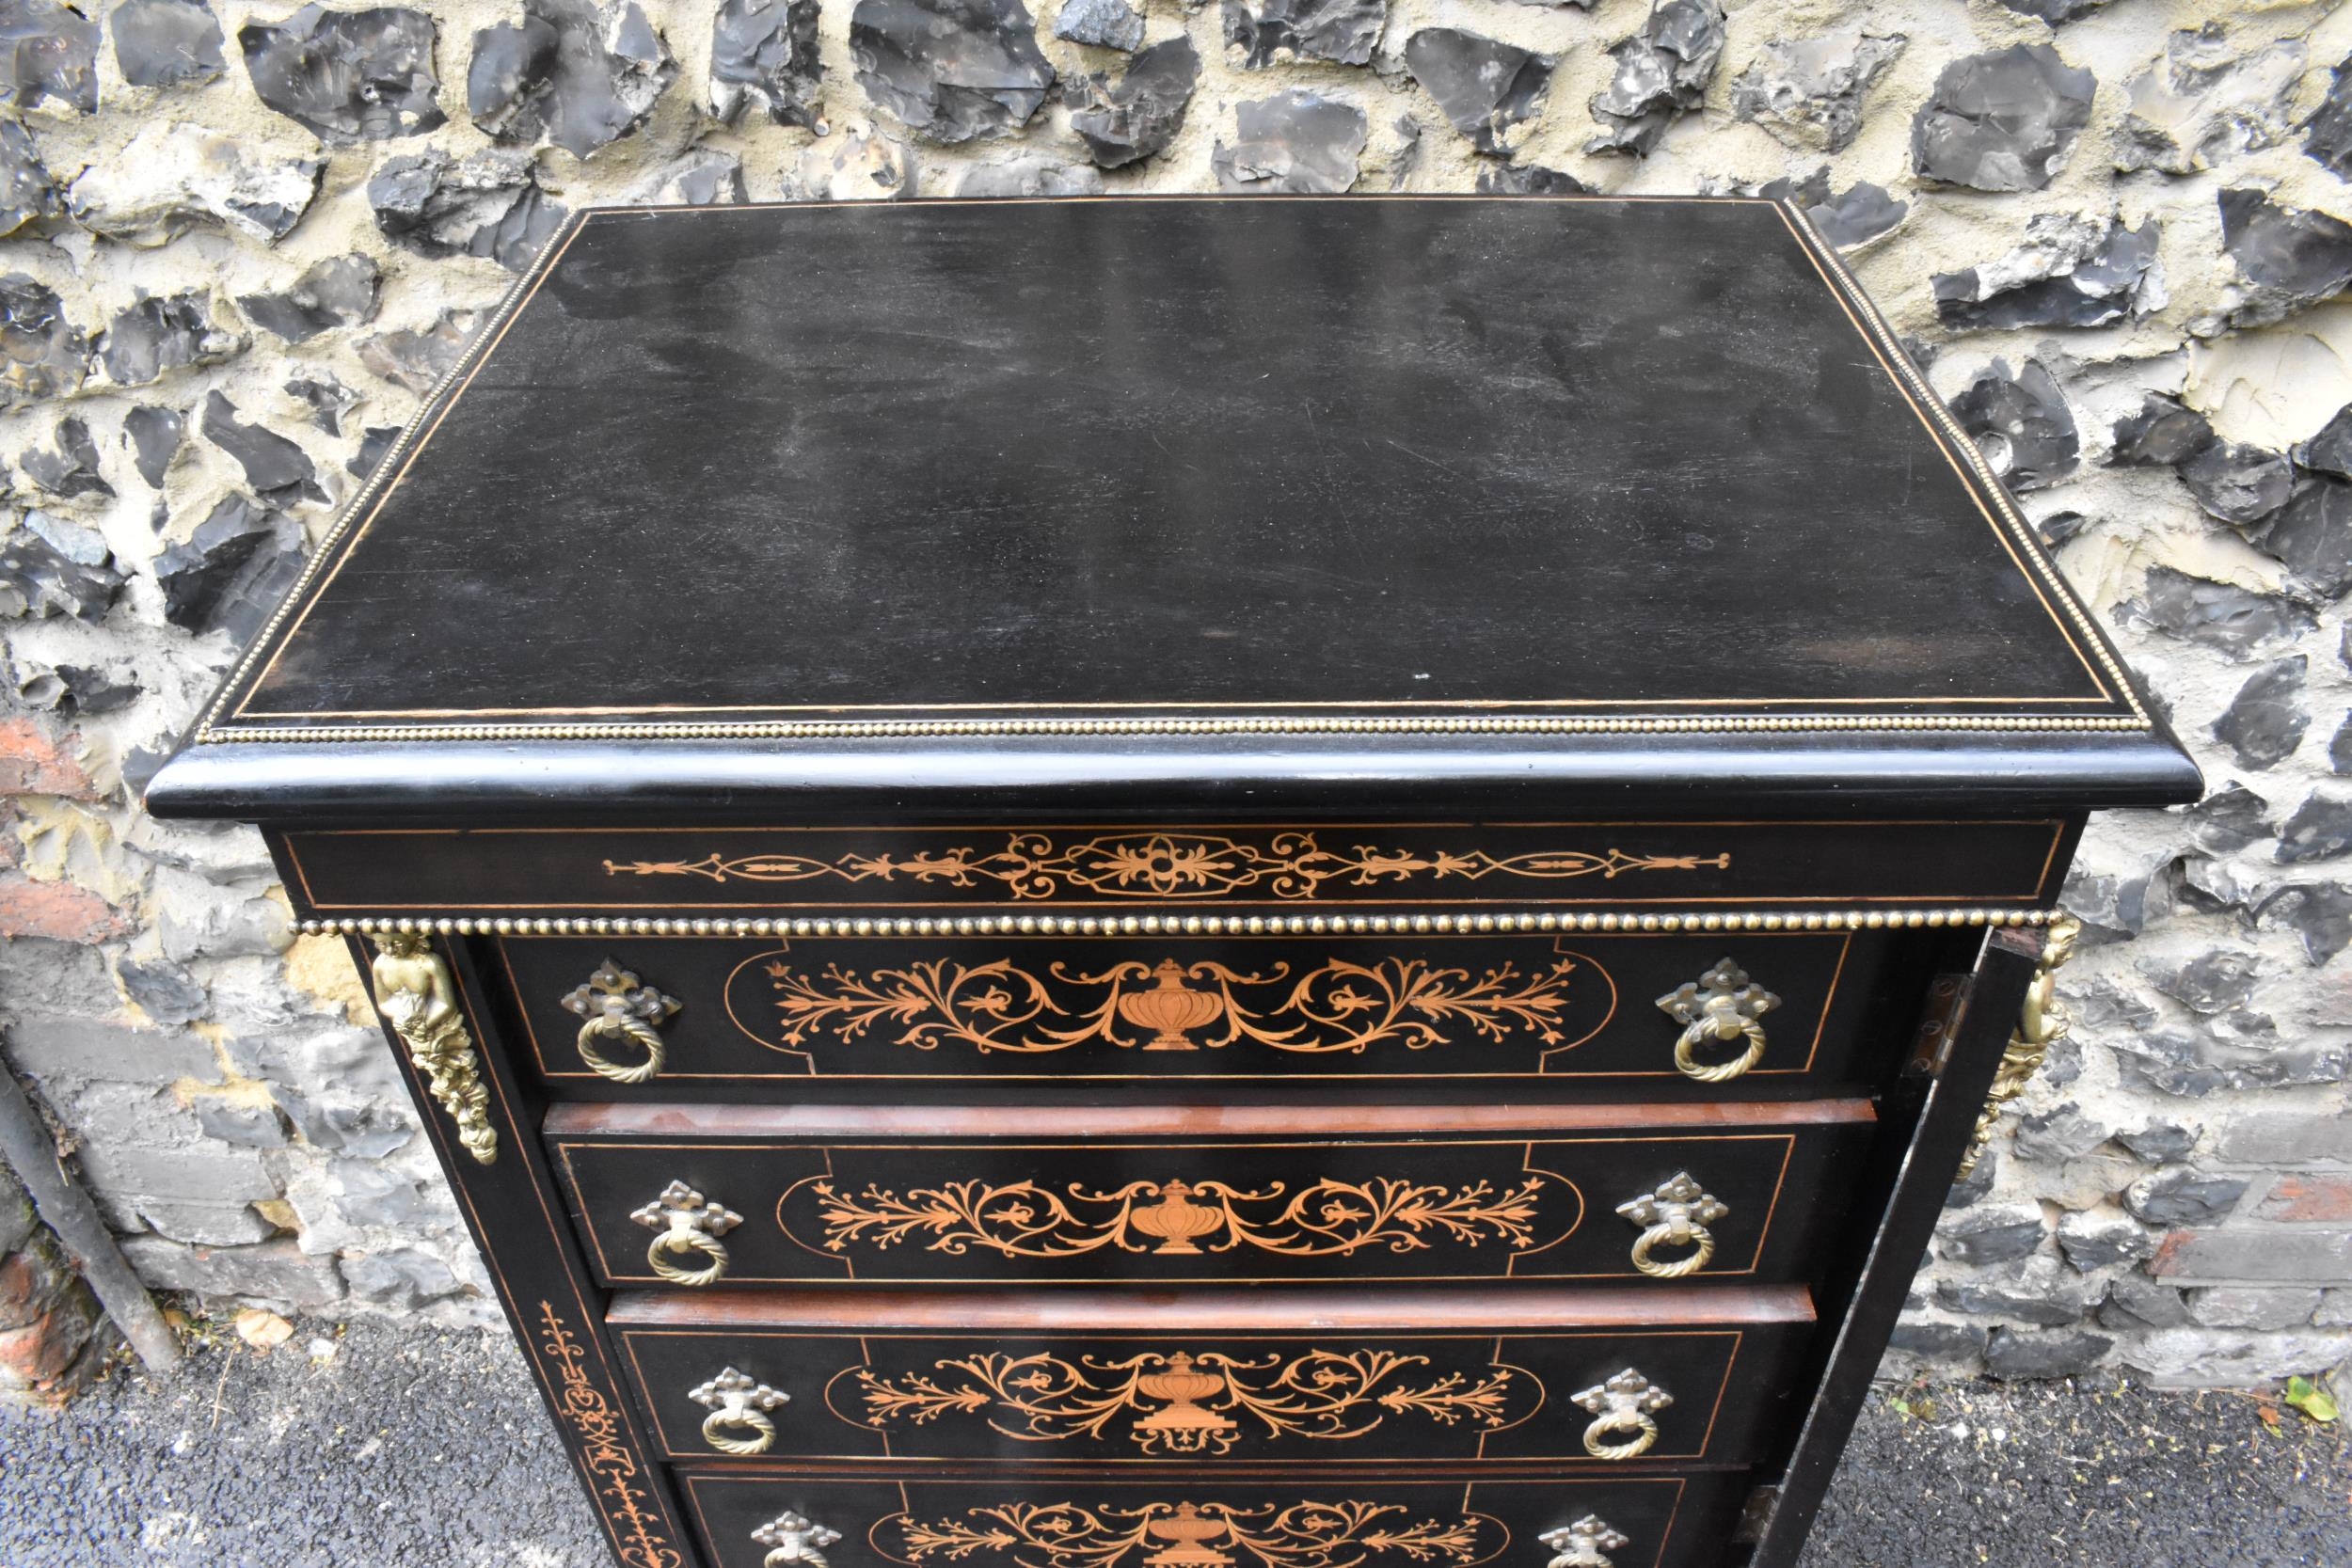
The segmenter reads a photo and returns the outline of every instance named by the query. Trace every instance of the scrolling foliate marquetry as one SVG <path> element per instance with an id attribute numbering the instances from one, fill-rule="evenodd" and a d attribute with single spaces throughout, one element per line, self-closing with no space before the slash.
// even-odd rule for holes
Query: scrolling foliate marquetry
<path id="1" fill-rule="evenodd" d="M 1501 1550 L 1509 1533 L 1483 1513 L 1417 1520 L 1400 1505 L 1345 1500 L 1249 1508 L 1189 1501 L 1088 1509 L 1070 1502 L 971 1508 L 956 1518 L 928 1521 L 903 1515 L 877 1528 L 878 1540 L 895 1524 L 901 1542 L 900 1560 L 918 1565 L 966 1560 L 984 1554 L 1005 1556 L 1028 1568 L 1349 1568 L 1380 1563 L 1450 1564 L 1461 1568 L 1485 1561 Z"/>
<path id="2" fill-rule="evenodd" d="M 1581 972 L 1608 989 L 1608 977 L 1589 958 L 1563 954 L 1531 974 L 1507 961 L 1476 970 L 1393 955 L 1356 960 L 1334 957 L 1298 969 L 1280 959 L 1248 972 L 1213 960 L 1121 961 L 1092 971 L 1057 961 L 1025 966 L 1006 956 L 969 964 L 943 957 L 862 970 L 832 963 L 815 972 L 796 968 L 781 954 L 758 965 L 771 989 L 781 1046 L 797 1052 L 828 1037 L 847 1043 L 871 1038 L 927 1052 L 947 1044 L 984 1053 L 1053 1053 L 1093 1043 L 1151 1052 L 1185 1052 L 1248 1043 L 1294 1054 L 1360 1053 L 1372 1046 L 1439 1047 L 1464 1032 L 1499 1043 L 1524 1037 L 1543 1052 L 1581 1044 L 1598 1025 L 1571 1013 Z"/>
<path id="3" fill-rule="evenodd" d="M 1506 1190 L 1483 1180 L 1458 1186 L 1380 1178 L 1360 1181 L 1318 1180 L 1287 1196 L 1279 1180 L 1253 1190 L 1213 1180 L 1131 1182 L 1104 1192 L 1072 1185 L 1066 1198 L 1031 1180 L 999 1184 L 971 1180 L 899 1192 L 872 1183 L 853 1194 L 822 1178 L 811 1183 L 829 1252 L 918 1243 L 930 1251 L 961 1256 L 977 1247 L 1010 1258 L 1060 1259 L 1105 1250 L 1174 1256 L 1247 1249 L 1294 1258 L 1343 1257 L 1373 1248 L 1400 1253 L 1427 1249 L 1437 1238 L 1472 1247 L 1491 1239 L 1515 1251 L 1534 1247 L 1545 1177 L 1532 1176 Z"/>
<path id="4" fill-rule="evenodd" d="M 548 1302 L 538 1303 L 540 1347 L 553 1371 L 556 1413 L 578 1445 L 578 1459 L 590 1479 L 590 1493 L 612 1535 L 619 1560 L 628 1568 L 684 1568 L 684 1556 L 668 1540 L 651 1491 L 644 1484 L 633 1447 L 628 1440 L 617 1413 L 585 1370 L 585 1352 Z"/>
<path id="5" fill-rule="evenodd" d="M 1250 1434 L 1344 1442 L 1373 1433 L 1393 1418 L 1497 1430 L 1520 1420 L 1543 1396 L 1530 1374 L 1493 1364 L 1470 1372 L 1434 1369 L 1428 1356 L 1378 1350 L 1318 1351 L 1248 1357 L 1215 1352 L 1148 1352 L 1119 1358 L 993 1353 L 942 1359 L 929 1371 L 887 1376 L 861 1368 L 855 1377 L 866 1424 L 883 1433 L 912 1425 L 977 1419 L 1008 1437 L 1033 1443 L 1130 1443 L 1144 1456 L 1225 1455 Z"/>
<path id="6" fill-rule="evenodd" d="M 729 856 L 721 853 L 662 861 L 602 861 L 609 877 L 703 879 L 716 883 L 909 882 L 966 889 L 993 886 L 1014 899 L 1036 900 L 1082 895 L 1156 900 L 1205 899 L 1246 895 L 1312 900 L 1328 884 L 1410 892 L 1424 884 L 1597 877 L 1607 881 L 1630 873 L 1728 868 L 1729 854 L 1631 855 L 1613 847 L 1600 849 L 1562 848 L 1497 856 L 1483 850 L 1367 845 L 1325 849 L 1314 833 L 1284 831 L 1249 837 L 1168 832 L 1109 834 L 1065 845 L 1043 833 L 1014 832 L 993 851 L 961 846 L 935 850 L 849 852 L 830 857 L 778 851 Z"/>

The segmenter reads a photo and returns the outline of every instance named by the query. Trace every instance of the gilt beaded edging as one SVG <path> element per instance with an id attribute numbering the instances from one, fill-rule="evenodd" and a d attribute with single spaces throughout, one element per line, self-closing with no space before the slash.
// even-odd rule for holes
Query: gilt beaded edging
<path id="1" fill-rule="evenodd" d="M 560 725 L 205 728 L 199 739 L 213 743 L 382 743 L 452 741 L 808 738 L 1028 735 L 1411 734 L 1515 733 L 1600 734 L 1866 731 L 1954 732 L 2137 731 L 2147 722 L 2127 717 L 1710 715 L 1692 717 L 1606 718 L 1466 716 L 1438 718 L 1299 717 L 1144 718 L 1109 720 L 833 721 L 685 723 L 654 722 Z"/>
<path id="2" fill-rule="evenodd" d="M 240 659 L 196 727 L 193 743 L 432 743 L 467 740 L 794 739 L 1047 735 L 1395 734 L 1521 734 L 1564 735 L 1844 732 L 2144 732 L 2153 724 L 2117 659 L 1975 446 L 1905 356 L 1891 327 L 1794 201 L 1773 202 L 1906 395 L 1976 479 L 1999 529 L 2022 553 L 2025 569 L 2053 598 L 2052 610 L 2076 629 L 2129 714 L 2109 716 L 1960 715 L 1719 714 L 1686 717 L 1466 716 L 1418 718 L 1298 716 L 1186 718 L 866 721 L 653 721 L 608 724 L 222 725 L 220 721 L 267 658 L 320 574 L 396 482 L 425 427 L 447 409 L 534 292 L 553 260 L 596 215 L 615 209 L 583 208 L 557 229 L 510 286 L 480 331 L 425 399 L 310 558 L 295 583 Z M 1576 202 L 1599 197 L 1512 198 Z"/>
<path id="3" fill-rule="evenodd" d="M 1085 937 L 1410 933 L 1818 931 L 2047 926 L 2060 915 L 2057 910 L 1972 907 L 1920 911 L 1846 911 L 1731 914 L 1582 913 L 1331 915 L 990 915 L 949 917 L 645 918 L 620 916 L 538 917 L 467 916 L 435 918 L 342 917 L 299 921 L 300 934 L 557 936 L 626 935 L 670 937 L 810 937 L 1057 935 Z"/>
<path id="4" fill-rule="evenodd" d="M 1889 372 L 1931 427 L 1944 436 L 1943 444 L 1977 478 L 1979 493 L 2031 565 L 2031 572 L 2055 596 L 2056 609 L 2073 625 L 2112 685 L 2116 698 L 2131 710 L 2132 718 L 2120 727 L 2147 730 L 2153 723 L 2112 648 L 2058 570 L 2047 550 L 1978 447 L 1900 343 L 1899 336 L 1803 207 L 1792 199 L 1779 202 L 1785 216 L 1798 231 L 1800 243 L 1823 268 L 1835 291 L 1854 312 L 1857 325 L 1877 350 Z"/>

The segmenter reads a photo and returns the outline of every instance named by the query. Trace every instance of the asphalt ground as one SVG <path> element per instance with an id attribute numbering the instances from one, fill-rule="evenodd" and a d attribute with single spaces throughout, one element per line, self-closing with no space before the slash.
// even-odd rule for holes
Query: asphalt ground
<path id="1" fill-rule="evenodd" d="M 199 1347 L 179 1375 L 159 1381 L 122 1364 L 61 1415 L 0 1408 L 0 1568 L 608 1568 L 611 1560 L 516 1349 L 501 1336 L 301 1323 L 291 1341 L 262 1356 L 224 1332 Z M 2328 1426 L 2239 1393 L 2185 1394 L 2090 1383 L 1878 1389 L 1856 1433 L 1804 1563 L 1808 1568 L 2352 1568 L 2352 1451 L 2343 1421 Z"/>

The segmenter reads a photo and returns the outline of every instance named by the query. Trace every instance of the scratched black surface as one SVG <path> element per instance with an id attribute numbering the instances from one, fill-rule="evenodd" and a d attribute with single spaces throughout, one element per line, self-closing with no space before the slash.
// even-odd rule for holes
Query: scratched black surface
<path id="1" fill-rule="evenodd" d="M 1211 705 L 1941 702 L 1998 697 L 2111 711 L 1980 509 L 1773 207 L 1764 202 L 1254 199 L 775 208 L 593 215 L 431 439 L 247 704 L 246 715 L 454 711 Z"/>

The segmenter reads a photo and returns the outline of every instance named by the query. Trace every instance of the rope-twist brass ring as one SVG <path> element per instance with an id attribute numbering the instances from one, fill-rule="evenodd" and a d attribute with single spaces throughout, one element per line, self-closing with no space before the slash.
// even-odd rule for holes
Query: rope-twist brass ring
<path id="1" fill-rule="evenodd" d="M 696 1287 L 712 1284 L 723 1275 L 729 1259 L 725 1246 L 714 1237 L 698 1230 L 672 1227 L 656 1236 L 647 1250 L 647 1262 L 659 1277 L 678 1286 Z M 688 1268 L 673 1259 L 680 1252 L 701 1254 L 709 1260 L 704 1267 Z"/>
<path id="2" fill-rule="evenodd" d="M 1687 1224 L 1678 1236 L 1674 1226 L 1663 1223 L 1649 1227 L 1638 1236 L 1631 1248 L 1631 1260 L 1638 1271 L 1648 1276 L 1661 1278 L 1680 1278 L 1702 1270 L 1715 1255 L 1714 1238 L 1704 1225 Z M 1653 1258 L 1653 1249 L 1665 1244 L 1695 1246 L 1696 1250 L 1684 1257 L 1662 1261 Z"/>
<path id="3" fill-rule="evenodd" d="M 1740 1031 L 1747 1040 L 1747 1049 L 1735 1060 L 1711 1066 L 1701 1065 L 1694 1053 L 1698 1045 L 1718 1035 L 1712 1021 L 1702 1019 L 1685 1027 L 1677 1040 L 1673 1058 L 1677 1069 L 1686 1076 L 1703 1083 L 1724 1083 L 1739 1077 L 1760 1062 L 1766 1048 L 1766 1032 L 1760 1023 L 1752 1020 L 1743 1022 Z"/>
<path id="4" fill-rule="evenodd" d="M 1647 1451 L 1655 1443 L 1660 1433 L 1658 1423 L 1645 1411 L 1619 1408 L 1605 1413 L 1589 1424 L 1582 1435 L 1583 1446 L 1589 1454 L 1605 1461 L 1621 1461 L 1632 1459 Z M 1610 1433 L 1637 1432 L 1636 1436 L 1629 1440 L 1612 1443 L 1606 1440 Z"/>
<path id="5" fill-rule="evenodd" d="M 656 1077 L 665 1063 L 666 1045 L 660 1032 L 640 1020 L 605 1014 L 591 1019 L 578 1031 L 578 1052 L 585 1065 L 600 1076 L 622 1085 L 640 1085 Z M 603 1055 L 594 1044 L 600 1035 L 630 1038 L 645 1053 L 645 1060 L 633 1066 L 617 1063 Z"/>
<path id="6" fill-rule="evenodd" d="M 765 1412 L 755 1407 L 715 1409 L 701 1422 L 702 1436 L 718 1451 L 739 1457 L 755 1456 L 766 1451 L 777 1434 L 776 1424 Z M 750 1438 L 723 1435 L 727 1429 L 750 1429 L 757 1434 Z"/>

